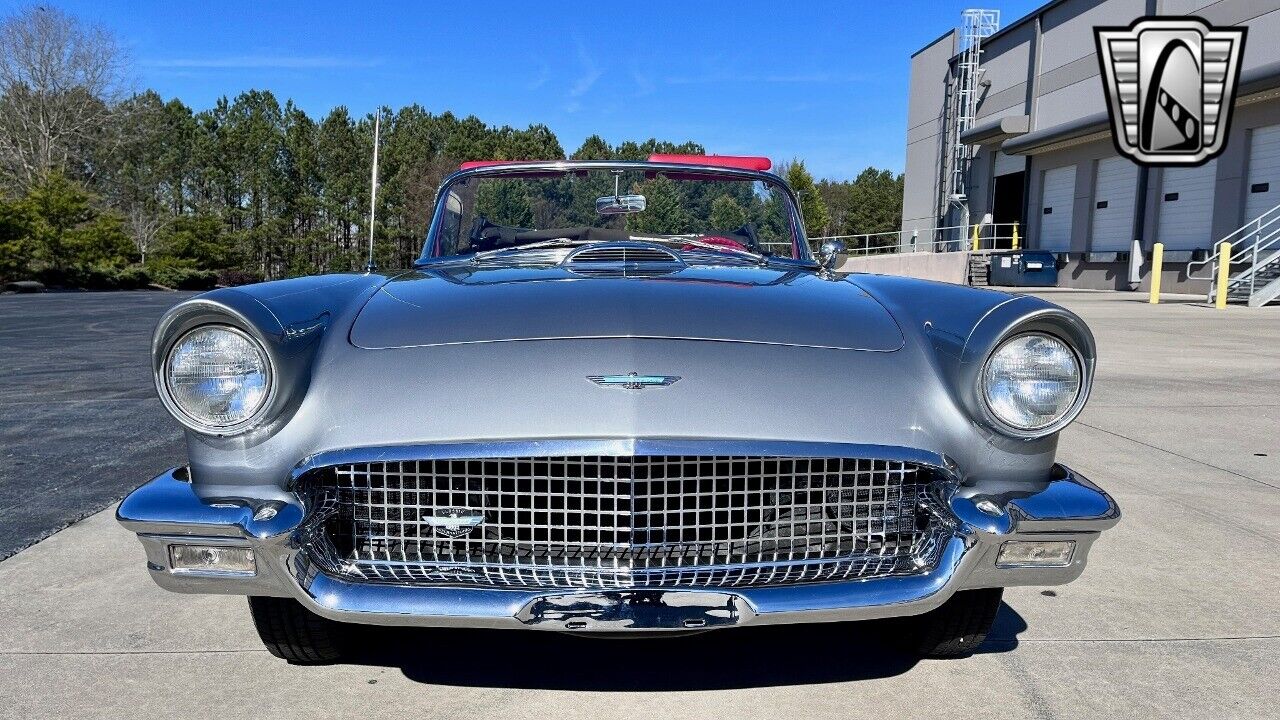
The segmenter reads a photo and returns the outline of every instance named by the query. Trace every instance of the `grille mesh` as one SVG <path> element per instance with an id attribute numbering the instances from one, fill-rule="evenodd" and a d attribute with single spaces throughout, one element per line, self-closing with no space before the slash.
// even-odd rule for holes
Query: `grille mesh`
<path id="1" fill-rule="evenodd" d="M 931 472 L 909 463 L 869 459 L 696 456 L 641 456 L 454 459 L 339 465 L 320 473 L 312 482 L 323 499 L 317 558 L 331 571 L 371 581 L 573 587 L 734 586 L 904 574 L 932 564 L 938 549 L 936 524 L 924 506 Z"/>

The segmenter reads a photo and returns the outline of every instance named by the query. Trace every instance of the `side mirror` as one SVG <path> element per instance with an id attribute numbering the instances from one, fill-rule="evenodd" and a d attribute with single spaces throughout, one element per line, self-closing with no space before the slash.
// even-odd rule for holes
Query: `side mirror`
<path id="1" fill-rule="evenodd" d="M 836 240 L 827 240 L 822 243 L 819 250 L 819 257 L 821 265 L 828 270 L 834 269 L 835 264 L 838 260 L 839 255 L 845 251 L 845 246 L 843 242 Z"/>
<path id="2" fill-rule="evenodd" d="M 596 202 L 596 210 L 599 215 L 606 215 L 630 214 L 644 211 L 646 207 L 646 197 L 642 195 L 617 195 L 598 198 Z"/>

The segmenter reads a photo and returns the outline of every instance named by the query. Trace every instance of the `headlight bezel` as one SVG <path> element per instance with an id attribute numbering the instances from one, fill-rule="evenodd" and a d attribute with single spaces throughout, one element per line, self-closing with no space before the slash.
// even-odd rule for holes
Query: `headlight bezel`
<path id="1" fill-rule="evenodd" d="M 983 359 L 977 374 L 976 392 L 981 410 L 987 423 L 1005 435 L 1023 439 L 1037 439 L 1057 433 L 1075 419 L 1087 401 L 1091 385 L 1091 365 L 1082 353 L 1080 348 L 1062 333 L 1054 332 L 1052 328 L 1033 325 L 1021 327 L 1000 337 Z M 1052 422 L 1041 427 L 1027 428 L 1013 425 L 1001 418 L 992 408 L 987 390 L 987 369 L 994 356 L 1009 343 L 1030 336 L 1046 337 L 1061 344 L 1071 353 L 1079 379 L 1075 397 L 1065 412 Z"/>
<path id="2" fill-rule="evenodd" d="M 276 404 L 276 396 L 279 384 L 275 359 L 264 343 L 245 329 L 224 320 L 197 323 L 184 328 L 165 344 L 156 367 L 155 380 L 159 396 L 171 415 L 186 428 L 205 435 L 224 437 L 246 433 L 261 425 Z M 205 423 L 191 415 L 175 400 L 170 382 L 170 366 L 174 350 L 192 335 L 211 328 L 232 333 L 247 341 L 263 362 L 265 368 L 267 390 L 261 403 L 249 417 L 229 425 L 216 425 Z"/>

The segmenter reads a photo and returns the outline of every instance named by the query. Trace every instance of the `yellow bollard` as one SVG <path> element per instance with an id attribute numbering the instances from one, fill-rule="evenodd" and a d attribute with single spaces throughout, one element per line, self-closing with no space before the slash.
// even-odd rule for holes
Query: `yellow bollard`
<path id="1" fill-rule="evenodd" d="M 1163 243 L 1155 243 L 1153 250 L 1153 256 L 1151 274 L 1150 294 L 1149 303 L 1158 305 L 1159 301 L 1164 247 Z"/>
<path id="2" fill-rule="evenodd" d="M 979 244 L 980 242 L 979 237 L 980 225 L 973 225 L 972 242 L 972 251 L 976 253 L 979 249 Z"/>
<path id="3" fill-rule="evenodd" d="M 1012 238 L 1012 249 L 1017 250 L 1019 246 L 1019 226 L 1017 222 L 1015 222 L 1013 227 Z"/>
<path id="4" fill-rule="evenodd" d="M 1217 278 L 1215 307 L 1218 309 L 1225 309 L 1227 302 L 1227 287 L 1230 271 L 1231 251 L 1232 247 L 1230 242 L 1222 241 L 1219 246 L 1219 264 Z"/>

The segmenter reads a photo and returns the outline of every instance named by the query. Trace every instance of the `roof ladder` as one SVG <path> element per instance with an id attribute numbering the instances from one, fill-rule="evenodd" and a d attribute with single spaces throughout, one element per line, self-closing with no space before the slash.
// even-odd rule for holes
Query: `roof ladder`
<path id="1" fill-rule="evenodd" d="M 984 9 L 968 9 L 963 11 L 959 35 L 958 54 L 953 63 L 947 90 L 947 106 L 945 156 L 943 160 L 945 179 L 938 205 L 940 219 L 944 217 L 952 205 L 967 206 L 966 180 L 974 148 L 961 142 L 961 134 L 973 126 L 978 108 L 980 82 L 984 71 L 980 66 L 983 39 L 998 31 L 1000 23 L 1000 11 Z"/>

